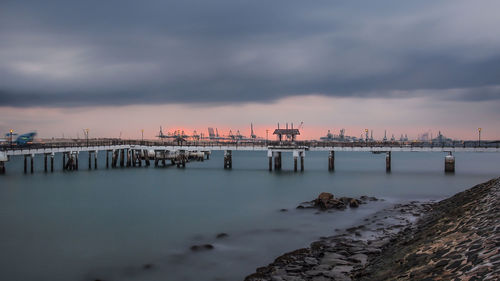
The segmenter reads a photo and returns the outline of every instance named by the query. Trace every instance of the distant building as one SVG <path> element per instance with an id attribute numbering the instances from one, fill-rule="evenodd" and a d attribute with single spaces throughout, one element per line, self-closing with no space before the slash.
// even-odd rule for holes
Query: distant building
<path id="1" fill-rule="evenodd" d="M 450 138 L 445 137 L 441 132 L 440 130 L 437 137 L 433 139 L 432 140 L 433 143 L 445 143 L 452 142 L 452 139 Z"/>

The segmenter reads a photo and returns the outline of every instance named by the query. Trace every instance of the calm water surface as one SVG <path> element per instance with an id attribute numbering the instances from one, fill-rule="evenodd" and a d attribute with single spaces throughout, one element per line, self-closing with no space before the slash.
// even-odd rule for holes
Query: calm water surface
<path id="1" fill-rule="evenodd" d="M 80 172 L 61 172 L 61 158 L 56 158 L 55 173 L 43 173 L 43 157 L 35 158 L 35 173 L 24 175 L 22 158 L 13 158 L 7 165 L 7 174 L 0 177 L 0 280 L 177 280 L 241 280 L 259 266 L 267 264 L 280 254 L 304 246 L 321 236 L 334 234 L 336 228 L 341 229 L 360 223 L 367 216 L 394 203 L 415 200 L 441 199 L 479 183 L 500 175 L 500 153 L 456 153 L 456 174 L 450 175 L 444 174 L 444 153 L 392 153 L 392 173 L 385 174 L 385 155 L 365 153 L 336 153 L 336 172 L 327 172 L 327 152 L 307 152 L 305 162 L 305 172 L 294 173 L 291 154 L 284 154 L 282 172 L 269 173 L 266 152 L 233 152 L 233 170 L 223 170 L 222 152 L 214 152 L 209 161 L 188 163 L 186 169 L 149 167 L 104 169 L 104 153 L 99 154 L 99 170 L 87 170 L 86 154 L 80 154 Z M 339 196 L 353 196 L 368 195 L 386 199 L 386 201 L 363 205 L 358 209 L 319 215 L 309 210 L 296 210 L 297 203 L 315 198 L 323 190 Z M 214 244 L 215 250 L 203 252 L 190 252 L 191 244 Z M 216 240 L 215 235 L 222 232 L 229 233 L 229 238 Z M 144 264 L 152 264 L 151 268 L 145 269 Z M 284 207 L 289 212 L 279 212 Z"/>

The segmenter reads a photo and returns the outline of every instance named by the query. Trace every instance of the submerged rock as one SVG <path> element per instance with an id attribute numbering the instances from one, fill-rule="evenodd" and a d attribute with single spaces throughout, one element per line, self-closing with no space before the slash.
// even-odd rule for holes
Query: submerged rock
<path id="1" fill-rule="evenodd" d="M 194 245 L 189 248 L 193 251 L 195 251 L 210 250 L 214 249 L 214 246 L 210 244 L 205 244 L 203 245 Z"/>
<path id="2" fill-rule="evenodd" d="M 216 238 L 219 239 L 225 238 L 229 236 L 227 233 L 220 233 L 216 235 Z"/>

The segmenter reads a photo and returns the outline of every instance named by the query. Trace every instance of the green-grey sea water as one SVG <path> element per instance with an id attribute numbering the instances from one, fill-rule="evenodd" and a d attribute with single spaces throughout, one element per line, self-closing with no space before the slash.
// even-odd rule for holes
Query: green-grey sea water
<path id="1" fill-rule="evenodd" d="M 335 230 L 359 224 L 366 217 L 394 203 L 412 200 L 438 200 L 500 175 L 500 153 L 456 153 L 456 174 L 444 174 L 444 153 L 392 153 L 392 173 L 385 173 L 385 154 L 336 152 L 336 170 L 332 173 L 327 171 L 327 152 L 307 152 L 304 172 L 294 173 L 291 155 L 284 154 L 282 172 L 267 172 L 268 165 L 266 152 L 233 152 L 233 170 L 223 170 L 222 152 L 214 152 L 209 161 L 188 163 L 185 169 L 173 167 L 159 168 L 150 167 L 105 169 L 104 154 L 99 154 L 99 168 L 88 171 L 85 152 L 80 154 L 80 170 L 75 172 L 61 172 L 62 160 L 58 156 L 54 173 L 43 173 L 43 157 L 35 158 L 35 174 L 23 174 L 23 159 L 15 156 L 7 165 L 7 174 L 0 176 L 0 280 L 62 280 L 187 280 L 241 280 L 260 266 L 265 265 L 282 253 L 304 246 L 321 236 L 334 234 Z M 311 200 L 324 190 L 339 196 L 352 196 L 367 195 L 385 199 L 381 202 L 370 203 L 359 208 L 317 215 L 313 210 L 295 210 L 299 202 Z M 193 253 L 189 246 L 208 243 L 214 245 L 214 250 Z M 223 232 L 229 234 L 228 238 L 216 239 L 215 235 Z"/>

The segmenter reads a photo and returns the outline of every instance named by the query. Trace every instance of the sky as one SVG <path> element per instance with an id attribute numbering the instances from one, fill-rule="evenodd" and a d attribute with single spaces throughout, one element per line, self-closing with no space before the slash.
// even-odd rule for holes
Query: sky
<path id="1" fill-rule="evenodd" d="M 264 136 L 266 129 L 273 130 L 278 122 L 303 123 L 302 138 L 318 138 L 330 130 L 334 133 L 345 127 L 347 135 L 358 136 L 367 128 L 374 131 L 374 137 L 382 138 L 384 133 L 414 137 L 426 132 L 442 132 L 447 136 L 459 139 L 475 139 L 480 126 L 483 139 L 500 139 L 500 36 L 498 32 L 500 3 L 496 0 L 476 1 L 455 0 L 451 1 L 293 1 L 228 1 L 152 1 L 93 1 L 18 1 L 2 0 L 0 7 L 0 134 L 12 129 L 18 132 L 36 130 L 41 137 L 83 137 L 83 128 L 89 128 L 90 136 L 105 137 L 140 138 L 142 129 L 146 138 L 154 138 L 161 126 L 167 131 L 181 129 L 189 133 L 195 129 L 206 134 L 207 127 L 217 127 L 221 133 L 239 130 L 248 136 L 252 122 L 258 135 Z"/>

